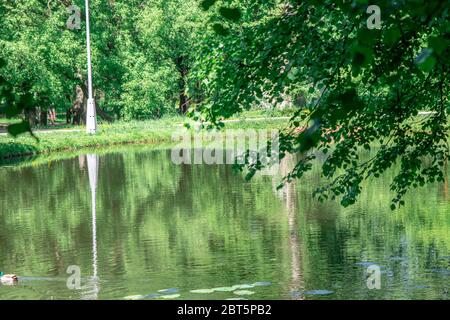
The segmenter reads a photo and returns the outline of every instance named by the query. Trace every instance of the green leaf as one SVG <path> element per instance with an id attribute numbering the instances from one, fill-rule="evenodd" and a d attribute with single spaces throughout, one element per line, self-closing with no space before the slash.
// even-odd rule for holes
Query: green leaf
<path id="1" fill-rule="evenodd" d="M 292 81 L 294 81 L 296 79 L 299 72 L 298 68 L 297 67 L 293 67 L 293 69 L 292 67 L 288 74 L 288 78 Z"/>
<path id="2" fill-rule="evenodd" d="M 206 10 L 210 10 L 208 9 L 213 6 L 216 2 L 216 0 L 203 0 L 201 4 L 202 8 L 206 11 Z"/>
<path id="3" fill-rule="evenodd" d="M 10 104 L 4 108 L 4 112 L 7 118 L 12 118 L 20 114 L 23 110 L 18 108 L 17 107 Z"/>
<path id="4" fill-rule="evenodd" d="M 415 63 L 419 65 L 425 62 L 427 58 L 431 56 L 433 51 L 429 48 L 423 48 L 421 52 L 415 59 Z"/>
<path id="5" fill-rule="evenodd" d="M 359 45 L 357 45 L 353 47 L 353 61 L 352 63 L 354 67 L 359 68 L 367 65 L 372 61 L 373 57 L 373 51 L 371 48 Z"/>
<path id="6" fill-rule="evenodd" d="M 433 54 L 433 50 L 429 48 L 424 48 L 418 56 L 416 57 L 415 62 L 423 72 L 430 72 L 434 67 L 437 61 L 435 57 L 433 57 L 432 52 Z"/>
<path id="7" fill-rule="evenodd" d="M 431 72 L 435 65 L 437 61 L 435 60 L 437 59 L 432 56 L 428 58 L 420 65 L 420 67 L 424 72 Z"/>
<path id="8" fill-rule="evenodd" d="M 217 23 L 213 25 L 213 30 L 219 35 L 223 36 L 227 36 L 229 34 L 229 30 L 227 29 L 222 25 L 218 23 Z"/>
<path id="9" fill-rule="evenodd" d="M 433 49 L 433 51 L 440 55 L 449 47 L 450 43 L 450 41 L 441 37 L 430 37 L 428 41 L 429 46 Z"/>
<path id="10" fill-rule="evenodd" d="M 389 45 L 394 45 L 401 36 L 401 33 L 398 27 L 394 27 L 389 29 L 384 33 L 384 42 Z"/>
<path id="11" fill-rule="evenodd" d="M 16 137 L 21 134 L 28 132 L 32 133 L 31 132 L 31 128 L 28 122 L 24 121 L 22 121 L 22 122 L 14 124 L 9 125 L 7 129 L 8 133 L 14 137 Z"/>
<path id="12" fill-rule="evenodd" d="M 241 13 L 239 9 L 237 8 L 231 8 L 221 7 L 219 10 L 220 14 L 225 18 L 232 21 L 236 22 L 240 20 L 241 16 Z"/>

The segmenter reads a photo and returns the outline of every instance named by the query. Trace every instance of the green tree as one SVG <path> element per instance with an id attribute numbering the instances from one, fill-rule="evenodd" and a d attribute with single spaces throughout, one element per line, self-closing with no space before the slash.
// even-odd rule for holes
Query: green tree
<path id="1" fill-rule="evenodd" d="M 97 102 L 105 111 L 115 114 L 117 118 L 138 119 L 159 117 L 175 110 L 174 106 L 179 101 L 180 109 L 185 113 L 189 104 L 189 74 L 195 59 L 195 46 L 204 14 L 196 1 L 164 1 L 160 0 L 132 1 L 119 0 L 115 1 L 100 0 L 91 2 L 92 49 L 94 88 Z M 3 2 L 0 6 L 0 56 L 1 102 L 4 106 L 4 111 L 10 116 L 30 113 L 29 119 L 33 118 L 32 112 L 38 107 L 45 111 L 51 104 L 61 112 L 67 110 L 75 99 L 75 88 L 79 85 L 87 96 L 86 75 L 86 57 L 83 1 L 54 1 L 24 0 L 26 1 Z M 71 13 L 66 12 L 70 4 L 81 6 L 81 29 L 69 30 L 66 23 Z M 10 127 L 10 132 L 16 134 L 30 129 L 30 124 L 24 123 Z"/>
<path id="2" fill-rule="evenodd" d="M 185 114 L 191 105 L 192 99 L 188 92 L 195 90 L 198 81 L 194 78 L 190 76 L 192 69 L 196 66 L 200 53 L 198 49 L 202 34 L 204 34 L 203 23 L 205 15 L 199 6 L 199 0 L 169 0 L 165 1 L 151 0 L 141 13 L 138 25 L 140 40 L 144 45 L 143 49 L 146 56 L 153 61 L 160 71 L 168 67 L 173 74 L 169 81 L 177 85 L 170 88 L 172 96 L 176 96 L 180 113 Z"/>
<path id="3" fill-rule="evenodd" d="M 79 44 L 74 34 L 65 28 L 67 14 L 63 5 L 56 6 L 35 0 L 15 2 L 3 2 L 0 6 L 0 27 L 2 31 L 0 38 L 0 60 L 4 62 L 0 64 L 0 75 L 4 88 L 1 95 L 7 115 L 13 116 L 23 111 L 30 116 L 30 120 L 37 107 L 41 108 L 44 113 L 50 105 L 61 109 L 71 101 L 73 86 L 76 81 L 75 72 L 81 68 L 82 62 L 79 58 L 82 48 Z M 12 128 L 11 132 L 16 133 L 29 128 L 29 124 L 25 122 Z"/>

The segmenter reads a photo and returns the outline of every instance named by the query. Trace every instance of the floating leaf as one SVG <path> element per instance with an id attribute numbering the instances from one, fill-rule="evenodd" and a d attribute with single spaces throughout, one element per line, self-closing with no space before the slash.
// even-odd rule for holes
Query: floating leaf
<path id="1" fill-rule="evenodd" d="M 180 294 L 173 294 L 171 295 L 163 295 L 158 298 L 162 299 L 175 299 L 180 297 Z"/>
<path id="2" fill-rule="evenodd" d="M 192 293 L 201 294 L 206 294 L 213 293 L 214 291 L 214 289 L 198 289 L 197 290 L 193 290 L 189 291 Z"/>
<path id="3" fill-rule="evenodd" d="M 141 295 L 133 295 L 131 296 L 127 296 L 123 298 L 126 300 L 140 300 L 145 298 L 145 296 Z"/>
<path id="4" fill-rule="evenodd" d="M 259 286 L 270 286 L 273 284 L 270 282 L 257 282 L 253 283 L 253 285 L 254 287 Z"/>
<path id="5" fill-rule="evenodd" d="M 232 292 L 237 295 L 253 295 L 255 292 L 247 290 L 239 290 Z"/>
<path id="6" fill-rule="evenodd" d="M 329 295 L 334 293 L 333 291 L 327 290 L 312 290 L 304 292 L 305 295 Z"/>
<path id="7" fill-rule="evenodd" d="M 166 289 L 158 290 L 159 293 L 166 294 L 172 294 L 177 293 L 180 291 L 176 288 L 170 288 Z"/>
<path id="8" fill-rule="evenodd" d="M 249 289 L 254 287 L 254 285 L 248 284 L 241 284 L 239 285 L 235 285 L 232 287 L 236 290 L 237 289 Z"/>
<path id="9" fill-rule="evenodd" d="M 213 291 L 220 292 L 230 292 L 235 290 L 237 288 L 231 287 L 220 287 L 212 289 Z"/>

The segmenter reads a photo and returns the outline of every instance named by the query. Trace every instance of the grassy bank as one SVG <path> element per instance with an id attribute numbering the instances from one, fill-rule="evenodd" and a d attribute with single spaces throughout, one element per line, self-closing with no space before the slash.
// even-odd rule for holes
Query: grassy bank
<path id="1" fill-rule="evenodd" d="M 117 122 L 110 124 L 101 124 L 97 134 L 91 136 L 86 134 L 84 127 L 72 127 L 48 131 L 34 131 L 38 141 L 28 134 L 15 138 L 4 135 L 0 135 L 0 159 L 2 160 L 35 155 L 40 154 L 48 154 L 58 152 L 67 152 L 76 151 L 80 149 L 104 147 L 116 145 L 131 144 L 157 144 L 168 143 L 172 141 L 172 134 L 178 130 L 184 130 L 185 119 L 180 117 L 173 117 L 157 120 L 129 122 Z M 268 120 L 232 122 L 226 124 L 226 128 L 232 129 L 263 128 L 283 128 L 286 122 L 285 120 Z"/>

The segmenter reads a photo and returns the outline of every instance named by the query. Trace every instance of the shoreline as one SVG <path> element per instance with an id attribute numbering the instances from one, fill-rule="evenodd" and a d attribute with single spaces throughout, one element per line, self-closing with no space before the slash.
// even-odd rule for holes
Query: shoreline
<path id="1" fill-rule="evenodd" d="M 54 130 L 52 133 L 47 130 L 34 132 L 39 141 L 27 134 L 14 138 L 7 136 L 0 136 L 0 163 L 14 160 L 18 160 L 22 158 L 59 153 L 73 152 L 80 149 L 99 148 L 126 145 L 140 145 L 145 144 L 152 145 L 168 143 L 172 141 L 172 135 L 178 130 L 186 130 L 183 126 L 183 122 L 178 119 L 169 119 L 129 122 L 120 122 L 101 125 L 97 134 L 91 136 L 86 134 L 83 127 L 77 127 L 68 129 Z M 258 118 L 238 121 L 231 120 L 223 130 L 232 129 L 259 129 L 282 128 L 281 123 L 285 123 L 285 118 Z"/>

